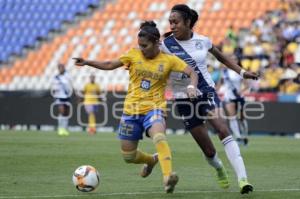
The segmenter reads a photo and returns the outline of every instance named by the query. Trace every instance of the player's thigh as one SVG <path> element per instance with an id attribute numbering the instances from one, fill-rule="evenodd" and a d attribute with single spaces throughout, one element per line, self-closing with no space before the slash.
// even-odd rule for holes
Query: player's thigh
<path id="1" fill-rule="evenodd" d="M 209 112 L 209 117 L 208 121 L 211 125 L 217 132 L 219 136 L 220 139 L 224 139 L 225 137 L 229 136 L 229 131 L 228 126 L 225 119 L 224 118 L 224 114 L 225 114 L 223 109 L 221 108 L 215 108 L 215 109 Z"/>
<path id="2" fill-rule="evenodd" d="M 160 133 L 165 133 L 166 128 L 165 126 L 165 122 L 159 121 L 161 122 L 155 122 L 152 126 L 152 127 L 148 129 L 148 133 L 151 138 L 153 138 L 155 134 Z"/>
<path id="3" fill-rule="evenodd" d="M 59 104 L 58 105 L 58 112 L 63 115 L 65 116 L 69 114 L 70 109 L 69 104 L 63 103 Z"/>
<path id="4" fill-rule="evenodd" d="M 65 109 L 64 106 L 63 102 L 58 101 L 57 103 L 56 101 L 56 106 L 59 113 L 62 114 L 63 114 Z"/>
<path id="5" fill-rule="evenodd" d="M 65 116 L 69 115 L 70 111 L 70 103 L 67 103 L 63 104 L 64 109 L 63 113 Z"/>
<path id="6" fill-rule="evenodd" d="M 166 125 L 164 112 L 163 111 L 158 109 L 159 110 L 155 110 L 151 111 L 145 116 L 145 121 L 144 119 L 143 125 L 146 130 L 147 134 L 151 137 L 153 137 L 154 134 L 159 133 L 165 133 Z"/>
<path id="7" fill-rule="evenodd" d="M 237 114 L 236 109 L 236 104 L 233 102 L 227 102 L 225 105 L 226 112 L 228 116 L 235 116 Z"/>

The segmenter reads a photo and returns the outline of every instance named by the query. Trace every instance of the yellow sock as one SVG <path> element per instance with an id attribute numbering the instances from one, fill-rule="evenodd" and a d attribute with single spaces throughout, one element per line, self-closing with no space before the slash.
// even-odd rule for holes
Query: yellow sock
<path id="1" fill-rule="evenodd" d="M 94 113 L 89 113 L 88 119 L 89 125 L 89 127 L 94 128 L 96 127 L 96 118 Z"/>
<path id="2" fill-rule="evenodd" d="M 153 140 L 154 143 L 157 151 L 158 153 L 158 157 L 160 164 L 163 176 L 166 177 L 170 175 L 172 171 L 172 167 L 171 152 L 165 136 L 163 133 L 158 133 L 154 135 Z"/>
<path id="3" fill-rule="evenodd" d="M 154 164 L 154 160 L 152 155 L 141 151 L 137 150 L 137 152 L 136 156 L 135 161 L 134 163 L 139 164 L 143 163 L 150 164 Z"/>
<path id="4" fill-rule="evenodd" d="M 126 151 L 122 151 L 122 154 L 124 159 L 127 163 L 144 164 L 154 164 L 154 160 L 152 155 L 141 151 L 139 150 L 135 150 L 133 151 L 128 152 Z"/>

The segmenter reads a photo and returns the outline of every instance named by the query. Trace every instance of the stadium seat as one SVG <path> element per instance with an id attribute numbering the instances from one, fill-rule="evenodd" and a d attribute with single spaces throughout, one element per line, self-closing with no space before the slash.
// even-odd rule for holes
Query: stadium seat
<path id="1" fill-rule="evenodd" d="M 90 7 L 102 5 L 101 9 L 94 10 L 93 14 L 79 21 L 79 23 L 68 28 L 64 34 L 56 36 L 53 40 L 43 44 L 34 51 L 30 52 L 24 59 L 17 60 L 10 68 L 16 68 L 9 73 L 10 69 L 0 70 L 0 74 L 8 74 L 4 80 L 0 78 L 0 83 L 15 84 L 14 78 L 25 79 L 26 76 L 37 77 L 41 82 L 45 82 L 56 73 L 56 67 L 59 62 L 66 64 L 69 71 L 75 81 L 74 85 L 80 86 L 84 80 L 88 80 L 87 75 L 88 71 L 82 72 L 78 72 L 78 68 L 73 67 L 72 57 L 81 56 L 85 58 L 104 60 L 115 58 L 130 48 L 136 45 L 136 34 L 142 20 L 147 19 L 155 20 L 163 33 L 168 30 L 168 19 L 169 11 L 174 4 L 181 3 L 189 3 L 199 12 L 200 18 L 196 27 L 195 31 L 211 37 L 212 41 L 217 44 L 223 40 L 227 30 L 233 23 L 235 30 L 244 27 L 248 27 L 257 14 L 261 15 L 268 9 L 274 9 L 278 4 L 273 0 L 271 4 L 261 3 L 257 0 L 218 0 L 217 10 L 215 5 L 216 1 L 212 0 L 200 0 L 196 1 L 176 0 L 165 1 L 157 0 L 121 0 L 113 1 L 103 5 L 104 1 L 94 0 L 15 0 L 16 4 L 13 11 L 0 9 L 4 13 L 12 13 L 8 15 L 0 13 L 0 19 L 5 18 L 12 19 L 12 23 L 4 22 L 3 24 L 9 31 L 1 34 L 5 34 L 2 42 L 12 47 L 0 51 L 0 61 L 7 62 L 9 57 L 12 53 L 21 54 L 24 46 L 33 47 L 39 38 L 46 38 L 51 30 L 60 30 L 64 21 L 73 21 L 77 13 L 86 12 Z M 111 72 L 101 71 L 97 71 L 97 76 L 103 81 L 104 89 L 113 90 L 113 89 L 124 90 L 128 81 L 128 72 L 124 71 L 120 72 L 116 71 Z M 242 65 L 246 68 L 250 68 L 255 71 L 258 70 L 258 64 L 249 60 L 243 60 Z M 45 89 L 49 89 L 49 83 L 44 83 L 33 88 Z M 22 85 L 14 86 L 10 85 L 6 87 L 12 87 L 22 89 Z M 34 85 L 35 81 L 30 81 L 28 88 Z M 263 7 L 258 8 L 255 4 Z M 30 31 L 27 27 L 31 27 Z"/>
<path id="2" fill-rule="evenodd" d="M 61 28 L 62 22 L 67 21 L 69 22 L 74 21 L 76 13 L 86 13 L 89 6 L 98 6 L 100 1 L 96 0 L 86 0 L 82 1 L 74 0 L 55 1 L 37 0 L 23 0 L 25 1 L 14 0 L 14 2 L 8 1 L 7 4 L 13 3 L 12 6 L 6 6 L 0 7 L 0 17 L 4 22 L 3 26 L 7 31 L 2 33 L 4 37 L 8 37 L 7 41 L 11 41 L 10 37 L 11 38 L 16 37 L 23 37 L 26 39 L 20 39 L 19 42 L 14 41 L 12 45 L 16 46 L 17 50 L 13 51 L 8 51 L 9 53 L 4 53 L 0 52 L 0 62 L 6 62 L 12 54 L 20 53 L 21 52 L 20 48 L 27 46 L 32 47 L 37 43 L 38 38 L 46 38 L 51 30 L 60 30 Z M 18 29 L 18 32 L 13 30 Z"/>

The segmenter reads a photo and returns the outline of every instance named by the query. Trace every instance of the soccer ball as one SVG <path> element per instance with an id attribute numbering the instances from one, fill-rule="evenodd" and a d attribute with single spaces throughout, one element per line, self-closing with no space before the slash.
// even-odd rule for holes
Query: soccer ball
<path id="1" fill-rule="evenodd" d="M 100 181 L 100 177 L 99 172 L 92 166 L 88 165 L 85 165 L 78 167 L 75 171 L 72 177 L 73 184 L 74 184 L 77 189 L 78 190 L 84 192 L 89 192 L 95 190 L 97 186 L 98 186 Z"/>

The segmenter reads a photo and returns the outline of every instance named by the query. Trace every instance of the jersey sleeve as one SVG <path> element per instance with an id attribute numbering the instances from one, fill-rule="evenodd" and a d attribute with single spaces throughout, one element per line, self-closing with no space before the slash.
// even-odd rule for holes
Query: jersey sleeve
<path id="1" fill-rule="evenodd" d="M 83 93 L 85 94 L 87 91 L 87 85 L 88 87 L 87 83 L 83 88 Z"/>
<path id="2" fill-rule="evenodd" d="M 188 65 L 182 60 L 176 56 L 175 55 L 171 55 L 173 56 L 170 56 L 170 58 L 172 61 L 172 71 L 181 72 L 183 72 Z"/>
<path id="3" fill-rule="evenodd" d="M 205 45 L 208 50 L 210 50 L 211 49 L 213 45 L 212 46 L 212 42 L 207 36 L 205 39 Z"/>
<path id="4" fill-rule="evenodd" d="M 128 67 L 128 65 L 129 67 L 131 63 L 135 54 L 136 49 L 135 51 L 135 49 L 130 49 L 129 51 L 123 54 L 119 57 L 119 59 L 123 64 L 124 65 Z"/>

